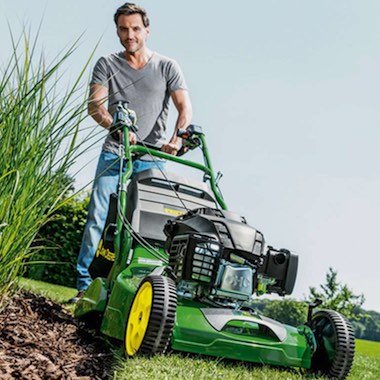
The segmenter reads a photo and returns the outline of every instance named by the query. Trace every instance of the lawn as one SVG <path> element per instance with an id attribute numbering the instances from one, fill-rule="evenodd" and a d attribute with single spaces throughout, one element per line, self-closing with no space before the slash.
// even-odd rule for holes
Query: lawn
<path id="1" fill-rule="evenodd" d="M 356 342 L 356 348 L 358 352 L 372 358 L 380 359 L 380 342 L 367 341 L 365 340 L 357 339 Z"/>
<path id="2" fill-rule="evenodd" d="M 220 359 L 175 353 L 149 358 L 139 357 L 127 360 L 123 359 L 121 344 L 112 347 L 115 352 L 114 371 L 113 380 L 142 379 L 168 380 L 177 378 L 186 379 L 229 379 L 250 380 L 254 379 L 287 380 L 318 379 L 324 378 L 311 376 L 294 369 L 282 369 L 271 367 L 224 360 Z M 349 380 L 359 379 L 364 380 L 380 380 L 380 343 L 360 340 L 356 340 L 356 351 L 354 363 Z M 21 279 L 20 285 L 25 288 L 59 303 L 63 303 L 76 294 L 75 289 L 45 283 L 31 280 Z"/>

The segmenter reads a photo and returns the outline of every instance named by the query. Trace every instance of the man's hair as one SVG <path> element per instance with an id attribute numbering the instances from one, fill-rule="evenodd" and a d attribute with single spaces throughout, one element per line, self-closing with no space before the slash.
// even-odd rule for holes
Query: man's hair
<path id="1" fill-rule="evenodd" d="M 118 17 L 121 15 L 126 15 L 126 16 L 134 14 L 140 14 L 142 18 L 143 24 L 146 27 L 148 27 L 150 23 L 146 12 L 145 9 L 133 3 L 126 3 L 124 4 L 118 8 L 114 16 L 114 20 L 116 25 L 118 25 Z"/>

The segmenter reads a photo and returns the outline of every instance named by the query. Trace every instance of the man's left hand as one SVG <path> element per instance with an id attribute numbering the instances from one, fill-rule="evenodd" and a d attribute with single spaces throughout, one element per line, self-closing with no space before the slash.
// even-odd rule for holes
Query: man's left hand
<path id="1" fill-rule="evenodd" d="M 169 144 L 165 144 L 161 147 L 161 151 L 175 156 L 179 150 L 180 148 L 179 144 L 175 143 L 167 143 Z"/>

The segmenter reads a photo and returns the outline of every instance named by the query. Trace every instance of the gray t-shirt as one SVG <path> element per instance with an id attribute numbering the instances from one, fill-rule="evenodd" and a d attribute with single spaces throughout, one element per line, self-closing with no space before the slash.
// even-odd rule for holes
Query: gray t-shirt
<path id="1" fill-rule="evenodd" d="M 143 69 L 136 70 L 129 65 L 123 53 L 119 52 L 99 59 L 94 68 L 91 84 L 98 84 L 108 88 L 109 92 L 108 105 L 109 112 L 113 114 L 117 102 L 121 100 L 128 101 L 128 107 L 136 112 L 138 130 L 137 134 L 138 140 L 160 146 L 166 142 L 166 123 L 169 107 L 170 93 L 179 89 L 188 90 L 179 65 L 173 60 L 164 56 L 154 53 Z M 118 143 L 109 133 L 103 145 L 103 150 L 118 153 Z"/>

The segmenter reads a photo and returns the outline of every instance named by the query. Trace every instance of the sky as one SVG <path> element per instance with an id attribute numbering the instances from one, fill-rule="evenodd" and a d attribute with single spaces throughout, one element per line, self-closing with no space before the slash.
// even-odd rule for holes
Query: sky
<path id="1" fill-rule="evenodd" d="M 263 233 L 268 243 L 278 248 L 288 248 L 299 255 L 298 275 L 293 297 L 300 298 L 307 296 L 309 287 L 323 283 L 329 266 L 338 271 L 338 280 L 366 298 L 365 308 L 380 311 L 379 289 L 380 253 L 379 245 L 380 213 L 380 2 L 376 0 L 260 0 L 196 0 L 190 1 L 150 0 L 137 2 L 147 10 L 151 20 L 151 34 L 147 43 L 151 49 L 175 59 L 181 66 L 187 81 L 193 106 L 193 122 L 204 128 L 215 170 L 224 173 L 220 185 L 229 209 L 244 215 L 249 223 Z M 55 2 L 46 0 L 0 0 L 0 61 L 4 62 L 10 53 L 8 24 L 16 36 L 25 24 L 36 30 L 43 19 L 39 40 L 48 61 L 82 35 L 80 45 L 70 61 L 70 67 L 65 73 L 68 83 L 80 71 L 99 41 L 90 66 L 101 56 L 122 50 L 115 33 L 113 14 L 122 1 L 92 0 Z M 75 166 L 77 189 L 92 181 L 101 146 L 99 142 Z M 174 128 L 175 112 L 170 112 L 168 128 Z M 83 126 L 92 124 L 88 119 Z"/>

